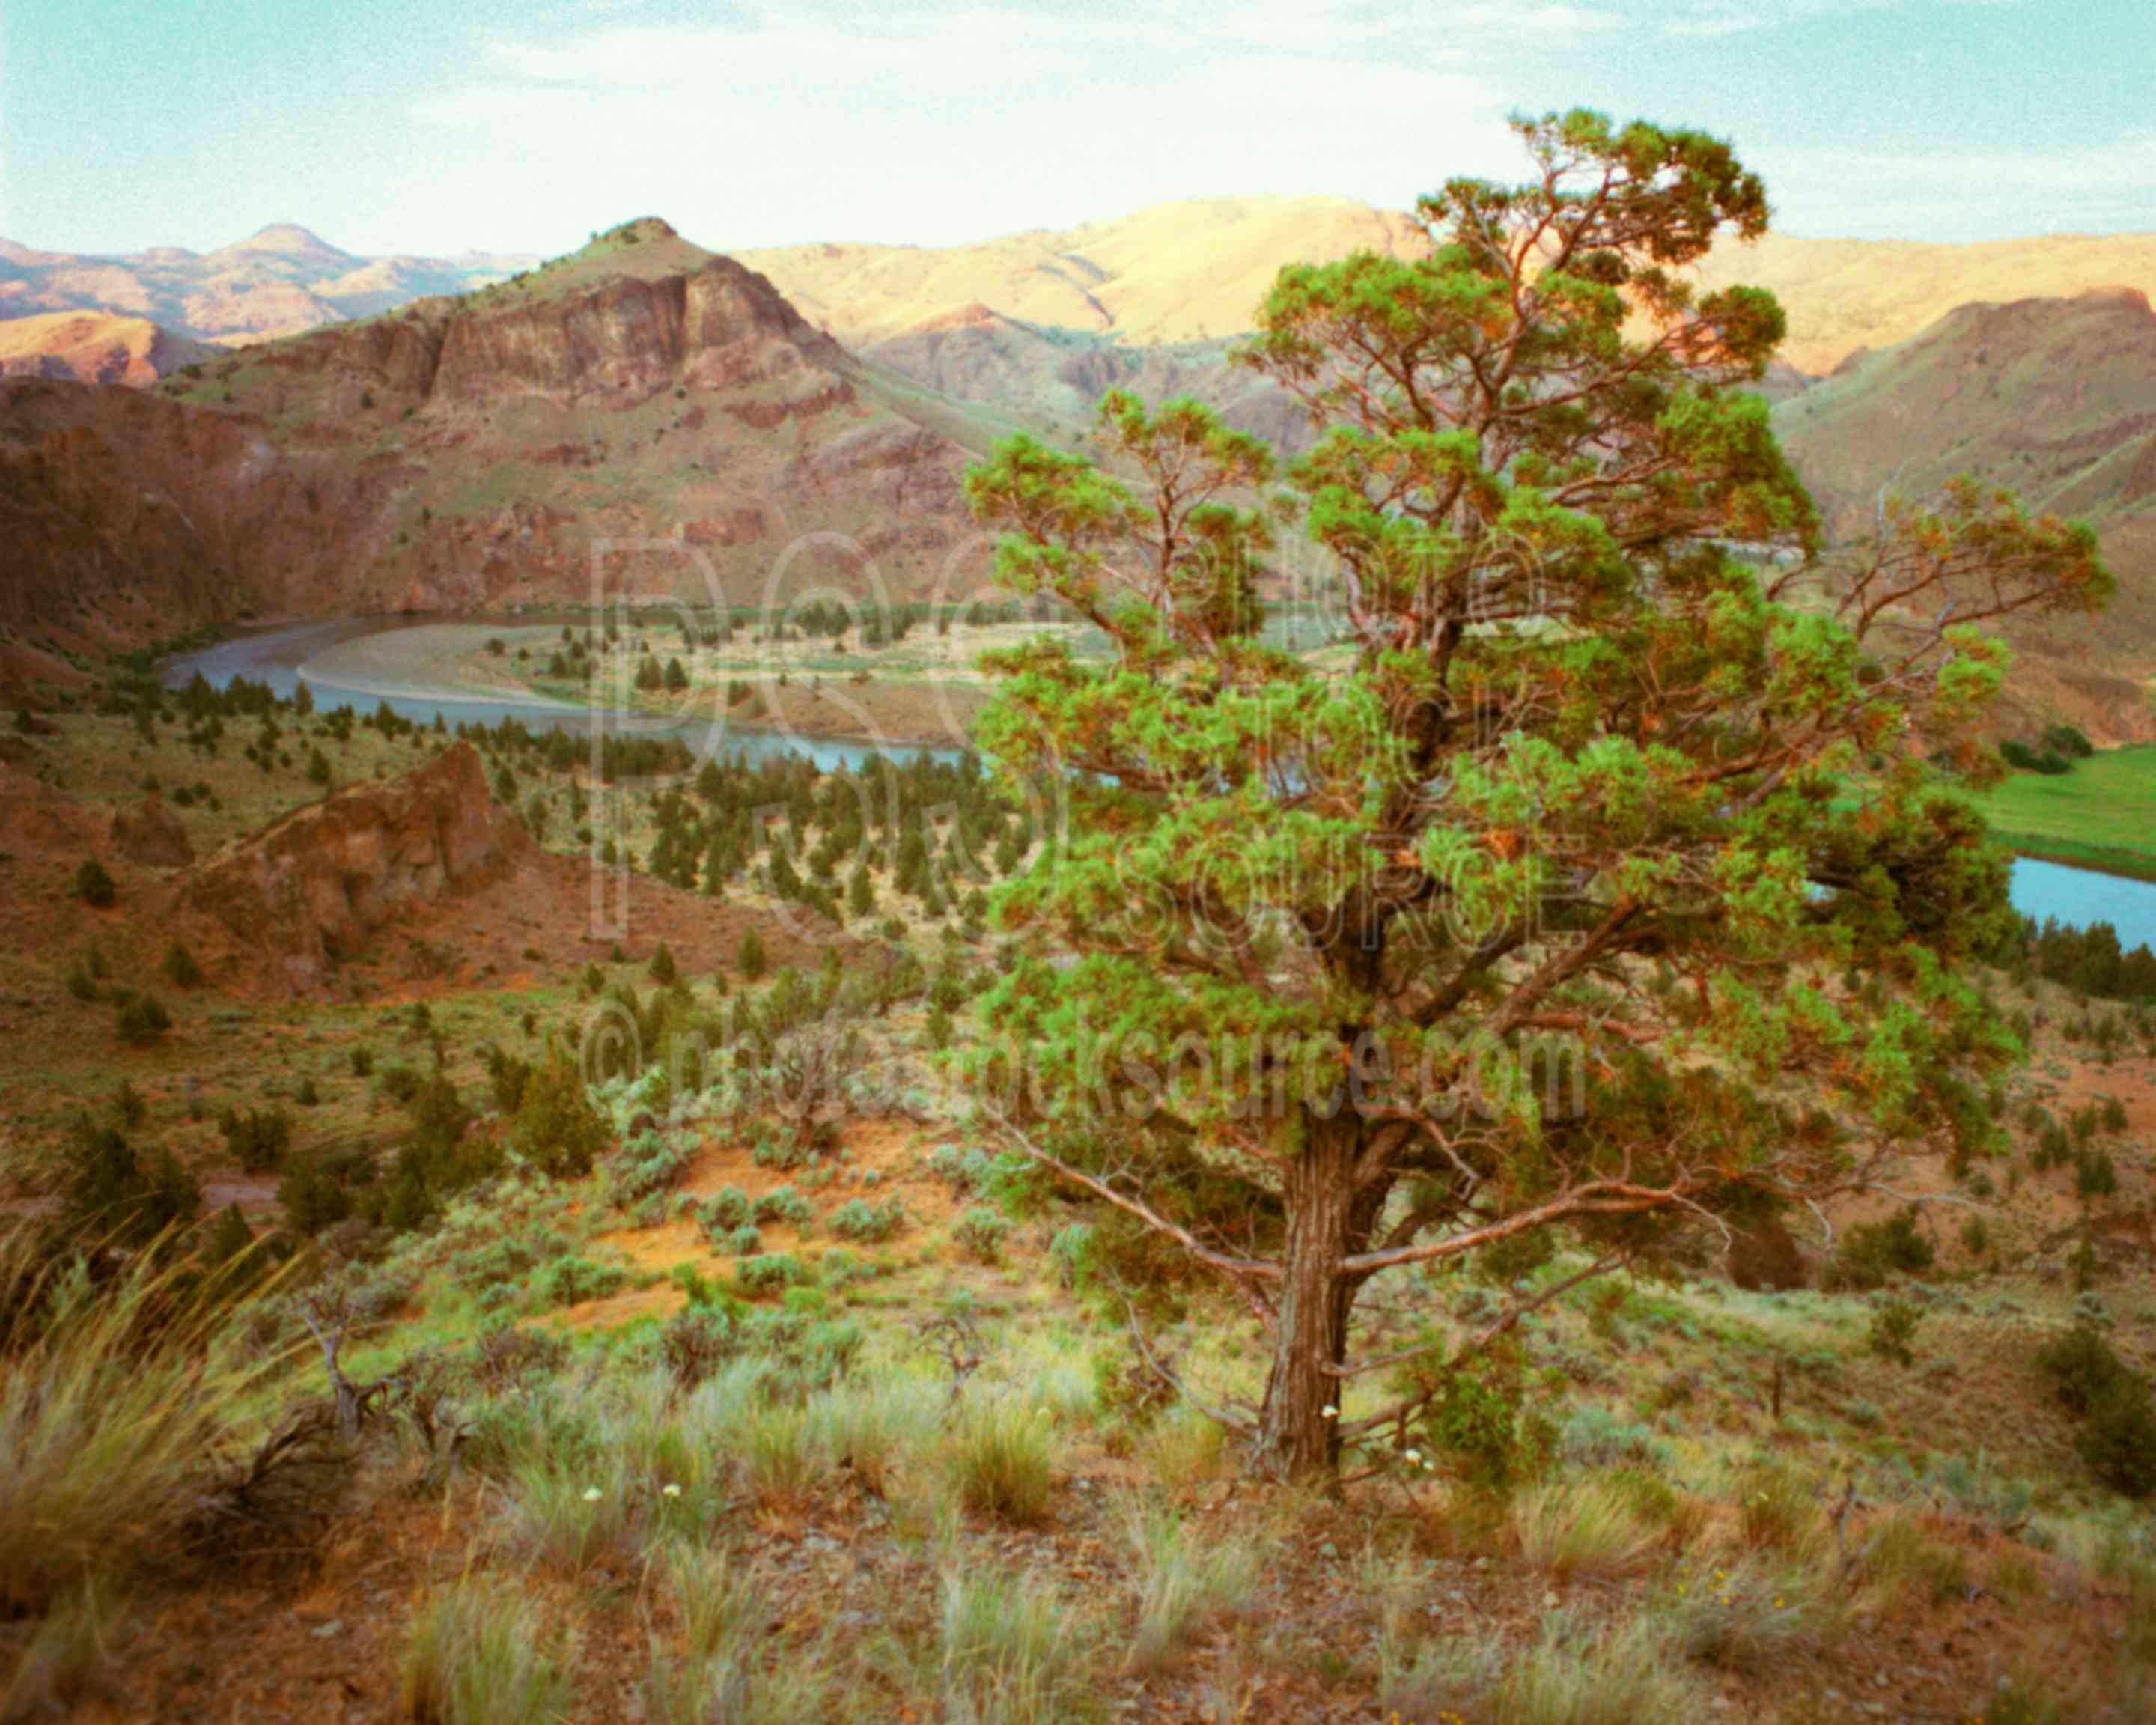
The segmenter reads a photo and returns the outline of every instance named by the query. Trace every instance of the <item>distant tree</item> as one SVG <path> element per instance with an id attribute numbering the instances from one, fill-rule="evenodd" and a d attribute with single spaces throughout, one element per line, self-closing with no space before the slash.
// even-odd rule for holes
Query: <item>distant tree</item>
<path id="1" fill-rule="evenodd" d="M 967 478 L 975 513 L 1003 530 L 997 575 L 1017 595 L 1051 594 L 1106 640 L 1099 657 L 1040 637 L 988 657 L 1004 687 L 975 735 L 1000 770 L 1062 788 L 1072 837 L 998 894 L 1009 927 L 1052 930 L 1077 962 L 1027 956 L 983 999 L 983 1045 L 1016 1042 L 1033 1083 L 1012 1140 L 1181 1245 L 1239 1291 L 1270 1331 L 1270 1378 L 1249 1431 L 1258 1466 L 1289 1476 L 1331 1472 L 1344 1446 L 1453 1408 L 1479 1357 L 1545 1290 L 1506 1300 L 1474 1337 L 1350 1357 L 1355 1304 L 1374 1279 L 1484 1256 L 1509 1284 L 1569 1237 L 1599 1272 L 1654 1255 L 1705 1215 L 1734 1224 L 1846 1187 L 1911 1142 L 1983 1129 L 1965 1096 L 2015 1049 L 1966 965 L 2011 935 L 2004 862 L 1953 775 L 1989 769 L 1978 726 L 2006 657 L 1975 625 L 2015 612 L 2096 608 L 2110 589 L 2092 533 L 1965 485 L 1930 510 L 1892 501 L 1870 546 L 1823 556 L 1817 518 L 1753 392 L 1784 330 L 1774 298 L 1749 287 L 1700 293 L 1681 272 L 1717 239 L 1765 231 L 1765 191 L 1717 139 L 1577 112 L 1518 123 L 1536 172 L 1517 187 L 1458 179 L 1419 205 L 1431 250 L 1286 268 L 1261 308 L 1246 362 L 1312 415 L 1322 435 L 1285 474 L 1308 533 L 1338 569 L 1345 660 L 1323 669 L 1265 644 L 1256 598 L 1276 518 L 1242 501 L 1273 485 L 1272 455 L 1195 402 L 1101 401 L 1106 468 L 1020 437 Z M 1344 1390 L 1382 1365 L 1394 1400 L 1352 1421 L 1337 1412 Z M 1784 1101 L 1803 1094 L 1857 1130 L 1797 1130 Z M 1202 1047 L 1209 1083 L 1166 1083 L 1163 1055 Z M 1089 1024 L 1133 1040 L 1103 1052 Z"/>
<path id="2" fill-rule="evenodd" d="M 580 1065 L 572 1054 L 557 1045 L 527 1081 L 510 1134 L 511 1144 L 525 1159 L 550 1175 L 566 1178 L 587 1173 L 610 1141 L 608 1125 L 591 1101 Z"/>
<path id="3" fill-rule="evenodd" d="M 737 951 L 737 966 L 744 979 L 752 982 L 760 980 L 767 972 L 768 960 L 763 943 L 755 930 L 752 928 L 742 935 Z"/>
<path id="4" fill-rule="evenodd" d="M 107 908 L 116 903 L 117 893 L 116 883 L 102 864 L 95 858 L 85 859 L 77 870 L 74 881 L 76 896 L 84 903 L 95 908 Z"/>

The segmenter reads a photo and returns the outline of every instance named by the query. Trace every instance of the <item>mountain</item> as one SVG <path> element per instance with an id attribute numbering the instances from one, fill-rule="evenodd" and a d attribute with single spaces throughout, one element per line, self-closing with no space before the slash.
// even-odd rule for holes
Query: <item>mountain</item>
<path id="1" fill-rule="evenodd" d="M 848 341 L 876 343 L 978 305 L 1036 327 L 1112 335 L 1125 343 L 1150 345 L 1232 336 L 1250 329 L 1255 309 L 1281 264 L 1332 259 L 1360 248 L 1399 255 L 1419 255 L 1426 243 L 1413 218 L 1342 198 L 1244 197 L 1152 205 L 1120 219 L 943 248 L 825 244 L 742 253 L 808 315 Z M 1825 374 L 1857 352 L 1900 343 L 1964 302 L 2065 295 L 2111 281 L 2156 290 L 2156 234 L 2046 237 L 1966 244 L 1804 239 L 1779 234 L 1718 249 L 1697 271 L 1707 287 L 1749 282 L 1776 291 L 1791 320 L 1782 358 L 1801 372 Z"/>
<path id="2" fill-rule="evenodd" d="M 1231 423 L 1286 449 L 1300 449 L 1311 441 L 1310 426 L 1295 403 L 1267 380 L 1229 363 L 1233 339 L 1133 345 L 1114 333 L 1078 331 L 1030 324 L 976 304 L 897 334 L 865 343 L 863 355 L 947 397 L 1075 423 L 1089 421 L 1100 397 L 1111 388 L 1127 388 L 1150 400 L 1191 395 L 1220 408 Z"/>
<path id="3" fill-rule="evenodd" d="M 453 295 L 505 279 L 537 261 L 530 257 L 474 254 L 451 259 L 404 256 L 370 259 L 346 253 L 298 224 L 280 222 L 228 246 L 200 254 L 177 247 L 159 247 L 126 255 L 103 256 L 40 251 L 0 239 L 0 317 L 17 318 L 49 311 L 94 310 L 146 318 L 180 335 L 226 345 L 273 337 L 376 313 L 425 295 Z"/>
<path id="4" fill-rule="evenodd" d="M 1835 526 L 1861 528 L 1885 488 L 1925 497 L 1958 473 L 2014 488 L 2030 506 L 2090 521 L 2120 579 L 2118 598 L 2102 618 L 2029 622 L 2011 631 L 2025 659 L 2051 660 L 2057 676 L 2071 683 L 2076 667 L 2087 668 L 2096 727 L 2112 736 L 2144 737 L 2154 732 L 2139 684 L 2156 675 L 2156 312 L 2139 288 L 2109 285 L 2063 296 L 1960 305 L 1908 341 L 1846 362 L 1832 377 L 1776 406 L 1774 417 L 1782 441 Z"/>
<path id="5" fill-rule="evenodd" d="M 971 531 L 958 485 L 965 465 L 1019 419 L 949 401 L 855 356 L 808 323 L 764 277 L 649 218 L 617 228 L 582 251 L 497 285 L 228 354 L 142 393 L 26 378 L 0 384 L 0 524 L 29 578 L 0 593 L 0 621 L 49 619 L 87 595 L 113 611 L 170 599 L 169 623 L 251 607 L 280 614 L 472 608 L 590 598 L 595 579 L 636 595 L 757 603 L 777 574 L 859 587 L 871 578 L 897 595 L 925 590 Z"/>
<path id="6" fill-rule="evenodd" d="M 1253 312 L 1283 262 L 1336 258 L 1361 248 L 1410 255 L 1427 249 L 1421 230 L 1409 217 L 1333 197 L 1209 198 L 1152 205 L 1122 218 L 1061 230 L 1037 230 L 956 247 L 822 244 L 745 251 L 742 260 L 764 273 L 809 317 L 850 343 L 871 342 L 913 331 L 978 304 L 1034 326 L 1116 334 L 1127 342 L 1154 344 L 1235 336 L 1250 328 Z"/>
<path id="7" fill-rule="evenodd" d="M 146 386 L 183 367 L 215 357 L 218 349 L 171 332 L 146 320 L 98 312 L 53 313 L 0 321 L 0 377 L 28 375 L 69 378 L 80 382 Z"/>

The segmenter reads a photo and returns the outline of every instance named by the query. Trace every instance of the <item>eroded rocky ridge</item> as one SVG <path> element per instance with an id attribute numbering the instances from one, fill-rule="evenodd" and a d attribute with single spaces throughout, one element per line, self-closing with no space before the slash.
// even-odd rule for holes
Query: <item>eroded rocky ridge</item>
<path id="1" fill-rule="evenodd" d="M 318 983 L 334 961 L 358 956 L 384 925 L 445 899 L 472 894 L 504 878 L 532 858 L 536 849 L 516 814 L 494 804 L 477 750 L 460 742 L 415 771 L 386 783 L 355 785 L 294 812 L 180 877 L 172 901 L 177 913 L 213 918 L 236 942 L 270 957 L 296 988 Z"/>

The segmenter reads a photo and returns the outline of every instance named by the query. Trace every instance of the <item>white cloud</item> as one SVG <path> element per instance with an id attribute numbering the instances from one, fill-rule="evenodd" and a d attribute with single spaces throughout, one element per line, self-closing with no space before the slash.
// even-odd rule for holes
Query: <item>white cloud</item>
<path id="1" fill-rule="evenodd" d="M 466 78 L 408 106 L 427 134 L 429 202 L 483 206 L 547 233 L 654 211 L 709 244 L 728 246 L 826 238 L 944 243 L 1114 215 L 1158 199 L 1225 193 L 1335 191 L 1403 205 L 1452 172 L 1508 170 L 1518 159 L 1503 126 L 1504 102 L 1474 72 L 1501 34 L 1593 31 L 1604 15 L 1575 7 L 1511 9 L 1475 3 L 1435 8 L 1410 31 L 1363 4 L 1260 3 L 1224 25 L 1179 13 L 952 8 L 844 18 L 811 8 L 687 27 L 608 20 L 562 36 L 489 39 Z"/>

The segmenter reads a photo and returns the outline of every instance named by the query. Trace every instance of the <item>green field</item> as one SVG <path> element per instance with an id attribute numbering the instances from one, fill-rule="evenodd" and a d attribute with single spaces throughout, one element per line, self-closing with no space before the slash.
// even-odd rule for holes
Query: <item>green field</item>
<path id="1" fill-rule="evenodd" d="M 1986 812 L 2001 839 L 2016 852 L 2139 878 L 2156 880 L 2156 745 L 2107 752 L 2076 762 L 2069 774 L 2015 772 L 1984 798 Z"/>

